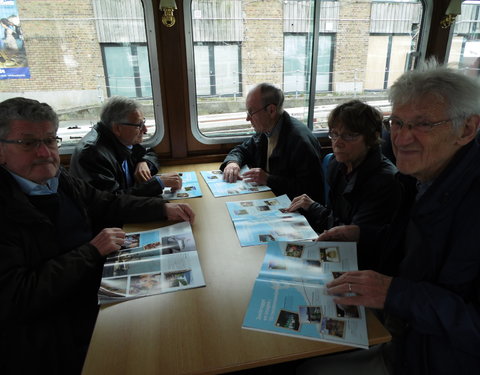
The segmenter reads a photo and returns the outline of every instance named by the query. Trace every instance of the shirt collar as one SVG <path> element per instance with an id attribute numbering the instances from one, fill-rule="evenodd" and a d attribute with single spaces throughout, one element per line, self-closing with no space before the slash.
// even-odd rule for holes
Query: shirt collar
<path id="1" fill-rule="evenodd" d="M 59 173 L 58 171 L 56 176 L 48 180 L 45 185 L 38 184 L 34 182 L 24 178 L 6 169 L 12 176 L 16 180 L 19 185 L 21 190 L 27 195 L 31 196 L 36 195 L 48 195 L 57 193 L 59 181 L 58 177 Z"/>
<path id="2" fill-rule="evenodd" d="M 265 132 L 264 134 L 269 138 L 273 136 L 275 136 L 279 133 L 281 128 L 283 124 L 283 116 L 280 116 L 279 119 L 273 128 L 270 132 Z"/>

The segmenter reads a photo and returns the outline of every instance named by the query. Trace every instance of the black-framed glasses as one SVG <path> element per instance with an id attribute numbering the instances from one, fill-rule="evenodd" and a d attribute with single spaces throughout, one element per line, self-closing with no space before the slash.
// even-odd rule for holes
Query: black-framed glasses
<path id="1" fill-rule="evenodd" d="M 147 125 L 146 124 L 145 120 L 143 120 L 139 123 L 122 122 L 118 122 L 118 124 L 127 126 L 131 126 L 136 127 L 140 129 Z"/>
<path id="2" fill-rule="evenodd" d="M 408 130 L 425 133 L 431 131 L 431 129 L 439 125 L 453 121 L 453 119 L 448 119 L 435 122 L 422 121 L 414 123 L 412 122 L 405 122 L 399 118 L 394 116 L 392 116 L 382 121 L 387 131 L 397 131 L 401 129 L 405 126 L 409 129 Z"/>
<path id="3" fill-rule="evenodd" d="M 272 104 L 271 102 L 270 104 L 268 104 L 257 110 L 252 112 L 248 110 L 247 109 L 247 113 L 246 111 L 248 117 L 251 117 L 257 113 L 261 111 L 266 109 L 268 106 Z"/>
<path id="4" fill-rule="evenodd" d="M 345 141 L 348 142 L 350 142 L 355 140 L 362 134 L 358 133 L 345 133 L 339 134 L 335 132 L 331 131 L 329 132 L 328 133 L 328 137 L 333 141 L 335 141 L 339 139 L 340 138 Z"/>
<path id="5" fill-rule="evenodd" d="M 53 136 L 42 139 L 20 139 L 14 140 L 4 139 L 0 139 L 1 143 L 13 144 L 17 145 L 21 148 L 26 151 L 32 151 L 37 149 L 42 143 L 46 146 L 51 149 L 56 149 L 60 147 L 62 143 L 62 138 L 56 136 Z"/>

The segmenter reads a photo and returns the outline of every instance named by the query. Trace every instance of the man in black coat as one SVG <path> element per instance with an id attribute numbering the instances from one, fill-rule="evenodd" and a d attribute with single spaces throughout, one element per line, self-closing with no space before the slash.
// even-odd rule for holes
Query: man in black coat
<path id="1" fill-rule="evenodd" d="M 153 150 L 147 150 L 141 144 L 143 137 L 147 130 L 143 113 L 140 104 L 132 99 L 121 97 L 112 97 L 102 108 L 101 121 L 95 125 L 91 131 L 85 135 L 77 145 L 71 159 L 70 168 L 72 175 L 82 179 L 98 189 L 120 194 L 126 193 L 141 196 L 156 196 L 162 194 L 164 187 L 169 187 L 173 190 L 179 190 L 182 185 L 182 178 L 176 173 L 167 173 L 156 177 L 159 167 L 159 161 L 156 154 Z"/>
<path id="2" fill-rule="evenodd" d="M 321 164 L 321 151 L 320 144 L 309 129 L 297 119 L 291 117 L 283 108 L 284 96 L 282 91 L 274 86 L 267 83 L 263 83 L 254 87 L 249 93 L 246 100 L 247 114 L 247 119 L 251 122 L 256 134 L 246 141 L 231 150 L 220 167 L 224 174 L 225 181 L 234 182 L 241 178 L 248 182 L 269 186 L 276 195 L 287 194 L 290 199 L 302 194 L 307 194 L 317 201 L 323 203 L 324 197 L 323 174 Z M 240 168 L 245 165 L 251 169 L 240 176 Z"/>
<path id="3" fill-rule="evenodd" d="M 58 119 L 51 107 L 44 103 L 24 98 L 13 98 L 0 103 L 0 206 L 2 210 L 0 217 L 0 301 L 0 374 L 80 374 L 98 310 L 97 295 L 105 256 L 120 249 L 126 235 L 119 226 L 126 222 L 135 222 L 159 220 L 182 220 L 193 221 L 195 215 L 188 204 L 168 204 L 159 198 L 137 197 L 125 194 L 117 195 L 95 189 L 88 184 L 73 177 L 61 168 L 58 147 L 61 139 L 57 137 Z"/>

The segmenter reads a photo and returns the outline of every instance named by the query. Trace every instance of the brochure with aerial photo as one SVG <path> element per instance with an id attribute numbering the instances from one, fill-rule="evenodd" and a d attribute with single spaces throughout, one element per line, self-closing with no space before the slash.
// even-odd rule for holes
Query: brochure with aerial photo
<path id="1" fill-rule="evenodd" d="M 234 183 L 225 182 L 223 179 L 223 172 L 219 170 L 214 170 L 210 171 L 202 171 L 200 172 L 205 181 L 209 187 L 214 197 L 220 197 L 227 196 L 253 193 L 263 191 L 268 191 L 272 190 L 267 186 L 263 185 L 258 185 L 253 183 L 249 183 L 242 180 L 238 180 Z M 248 166 L 244 166 L 240 171 L 240 175 L 249 170 Z"/>
<path id="2" fill-rule="evenodd" d="M 172 191 L 167 186 L 162 193 L 162 197 L 167 200 L 185 199 L 189 198 L 200 197 L 203 195 L 202 194 L 198 180 L 195 172 L 192 171 L 188 172 L 178 172 L 182 179 L 182 187 L 180 190 Z"/>
<path id="3" fill-rule="evenodd" d="M 146 296 L 205 286 L 205 282 L 200 265 L 197 251 L 190 223 L 184 222 L 153 230 L 127 233 L 124 244 L 119 251 L 108 256 L 104 266 L 101 284 L 98 295 L 100 304 L 115 302 Z"/>
<path id="4" fill-rule="evenodd" d="M 296 212 L 285 212 L 285 209 L 289 207 L 291 202 L 287 195 L 265 199 L 252 200 L 233 202 L 226 202 L 227 208 L 234 224 L 241 246 L 251 246 L 264 244 L 274 241 L 289 241 L 315 239 L 318 237 L 317 233 L 313 230 L 304 216 Z"/>
<path id="5" fill-rule="evenodd" d="M 268 244 L 265 257 L 252 291 L 250 302 L 245 315 L 242 328 L 321 341 L 331 342 L 355 347 L 368 348 L 368 339 L 365 308 L 361 306 L 338 305 L 333 301 L 334 297 L 327 294 L 325 285 L 346 271 L 357 270 L 356 242 L 325 242 L 297 241 L 295 242 L 272 242 Z"/>

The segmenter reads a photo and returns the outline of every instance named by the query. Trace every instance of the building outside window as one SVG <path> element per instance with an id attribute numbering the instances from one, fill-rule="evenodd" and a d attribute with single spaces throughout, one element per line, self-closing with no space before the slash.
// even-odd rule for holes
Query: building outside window
<path id="1" fill-rule="evenodd" d="M 192 0 L 185 3 L 186 42 L 188 55 L 190 107 L 192 131 L 198 140 L 205 143 L 219 143 L 239 140 L 252 134 L 252 129 L 245 117 L 245 101 L 248 91 L 258 83 L 269 82 L 283 89 L 286 95 L 285 109 L 315 131 L 325 131 L 327 114 L 339 103 L 355 98 L 366 101 L 388 113 L 390 109 L 387 97 L 387 89 L 404 70 L 412 69 L 420 53 L 424 12 L 423 1 L 417 1 L 281 0 L 252 1 L 240 0 Z M 237 50 L 229 50 L 222 58 L 222 70 L 217 69 L 218 59 L 216 47 L 236 45 Z M 218 91 L 219 81 L 228 81 L 228 90 Z"/>
<path id="2" fill-rule="evenodd" d="M 49 2 L 29 0 L 12 0 L 0 2 L 0 19 L 11 19 L 11 26 L 16 28 L 14 40 L 5 42 L 5 32 L 0 34 L 0 100 L 18 96 L 28 97 L 50 104 L 60 116 L 59 136 L 63 138 L 62 153 L 70 153 L 74 145 L 98 121 L 101 106 L 111 95 L 120 95 L 139 99 L 144 105 L 148 127 L 147 143 L 158 143 L 163 134 L 161 107 L 154 112 L 152 87 L 159 87 L 158 77 L 152 77 L 150 73 L 150 61 L 157 61 L 149 57 L 148 44 L 155 36 L 147 33 L 145 24 L 154 20 L 151 0 L 80 0 L 64 2 Z M 159 90 L 154 99 L 161 103 Z"/>

